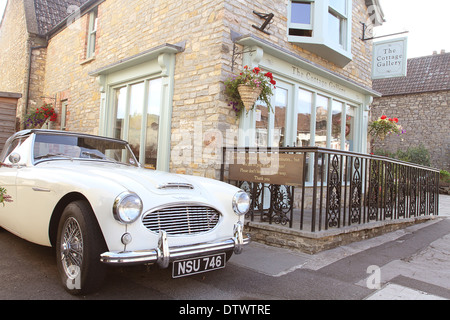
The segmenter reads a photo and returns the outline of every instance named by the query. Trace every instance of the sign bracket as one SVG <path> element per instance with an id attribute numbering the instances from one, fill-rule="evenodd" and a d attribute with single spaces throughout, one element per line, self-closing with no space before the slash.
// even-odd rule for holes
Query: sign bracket
<path id="1" fill-rule="evenodd" d="M 373 37 L 366 38 L 366 32 L 368 28 L 368 27 L 365 23 L 361 22 L 360 22 L 362 25 L 362 38 L 360 38 L 360 40 L 365 41 L 372 40 L 380 38 L 382 38 L 390 36 L 398 35 L 402 34 L 409 33 L 409 31 L 400 32 L 386 35 L 381 36 Z"/>

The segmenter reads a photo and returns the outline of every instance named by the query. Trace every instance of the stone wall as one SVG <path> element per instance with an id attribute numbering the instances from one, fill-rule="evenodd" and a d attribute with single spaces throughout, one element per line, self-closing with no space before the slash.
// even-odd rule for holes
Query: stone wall
<path id="1" fill-rule="evenodd" d="M 370 22 L 364 0 L 353 0 L 352 62 L 342 68 L 287 41 L 287 0 L 265 1 L 198 0 L 170 1 L 131 0 L 127 1 L 109 0 L 101 3 L 98 9 L 98 17 L 96 54 L 94 59 L 85 60 L 88 14 L 84 15 L 72 25 L 63 29 L 49 39 L 42 96 L 55 99 L 58 111 L 63 99 L 68 102 L 67 129 L 96 134 L 99 128 L 100 110 L 100 98 L 99 85 L 90 72 L 166 43 L 175 44 L 184 42 L 185 51 L 176 55 L 172 126 L 172 150 L 181 143 L 186 150 L 176 162 L 171 161 L 171 171 L 218 178 L 220 169 L 220 156 L 213 148 L 218 145 L 218 137 L 228 130 L 237 130 L 238 124 L 234 112 L 227 105 L 223 92 L 223 83 L 231 74 L 231 64 L 233 45 L 231 38 L 231 30 L 243 34 L 252 34 L 286 49 L 328 69 L 332 72 L 346 77 L 363 86 L 371 87 L 371 42 L 359 41 L 361 21 Z M 251 24 L 261 25 L 261 19 L 252 13 L 253 9 L 260 12 L 273 12 L 275 16 L 269 36 L 254 29 Z M 194 135 L 201 125 L 201 136 Z M 194 142 L 198 143 L 199 149 L 194 149 Z M 179 152 L 171 157 L 180 157 Z"/>
<path id="2" fill-rule="evenodd" d="M 400 126 L 407 132 L 400 136 L 394 135 L 387 137 L 383 142 L 377 141 L 374 143 L 375 150 L 380 149 L 395 153 L 398 150 L 406 151 L 409 147 L 416 147 L 422 144 L 430 152 L 431 160 L 431 166 L 440 169 L 444 169 L 450 172 L 450 111 L 449 105 L 450 97 L 450 91 L 434 92 L 403 95 L 387 96 L 379 98 L 375 98 L 371 108 L 371 120 L 375 120 L 384 114 L 390 117 L 398 117 Z"/>
<path id="3" fill-rule="evenodd" d="M 26 27 L 26 22 L 24 8 L 22 1 L 8 1 L 8 5 L 5 14 L 5 19 L 1 22 L 0 43 L 0 91 L 7 92 L 24 92 L 27 80 L 28 51 L 28 35 Z M 22 109 L 22 99 L 19 100 L 19 109 Z"/>
<path id="4" fill-rule="evenodd" d="M 43 102 L 43 83 L 45 75 L 46 49 L 46 40 L 32 32 L 34 28 L 29 25 L 31 18 L 25 16 L 30 14 L 30 10 L 25 10 L 25 6 L 23 1 L 8 1 L 4 20 L 1 25 L 0 40 L 0 91 L 13 92 L 18 92 L 22 94 L 22 98 L 18 100 L 17 115 L 20 117 L 26 113 L 30 108 L 35 108 L 41 106 Z"/>

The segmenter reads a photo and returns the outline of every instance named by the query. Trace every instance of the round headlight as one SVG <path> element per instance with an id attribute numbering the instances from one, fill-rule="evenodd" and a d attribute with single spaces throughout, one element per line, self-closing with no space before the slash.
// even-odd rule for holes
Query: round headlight
<path id="1" fill-rule="evenodd" d="M 249 211 L 250 207 L 250 198 L 248 194 L 242 190 L 240 190 L 234 195 L 232 203 L 234 212 L 238 215 L 244 215 Z"/>
<path id="2" fill-rule="evenodd" d="M 119 195 L 115 200 L 113 208 L 113 214 L 115 219 L 121 223 L 128 224 L 132 223 L 137 220 L 141 213 L 143 207 L 142 202 L 138 195 L 128 192 L 126 192 Z"/>

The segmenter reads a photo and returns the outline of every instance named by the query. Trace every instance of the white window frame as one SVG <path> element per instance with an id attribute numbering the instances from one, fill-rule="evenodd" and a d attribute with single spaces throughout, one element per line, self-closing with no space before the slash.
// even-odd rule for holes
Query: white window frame
<path id="1" fill-rule="evenodd" d="M 68 100 L 63 100 L 61 103 L 61 130 L 64 131 L 66 130 L 67 126 L 67 120 L 68 104 Z"/>
<path id="2" fill-rule="evenodd" d="M 92 58 L 95 56 L 97 32 L 98 18 L 98 8 L 94 8 L 89 14 L 89 23 L 87 35 L 87 39 L 86 58 L 88 59 Z"/>
<path id="3" fill-rule="evenodd" d="M 288 41 L 296 44 L 307 50 L 320 56 L 334 63 L 340 67 L 347 65 L 352 59 L 351 49 L 352 29 L 352 0 L 346 0 L 346 12 L 342 12 L 337 8 L 331 7 L 331 0 L 302 0 L 302 2 L 311 2 L 312 6 L 312 26 L 302 25 L 291 23 L 291 5 L 295 0 L 288 1 L 288 10 L 287 35 Z M 341 20 L 342 28 L 340 37 L 343 39 L 339 44 L 329 37 L 328 28 L 330 13 L 336 16 Z M 309 36 L 290 35 L 290 29 L 308 30 L 311 26 L 313 35 Z"/>
<path id="4" fill-rule="evenodd" d="M 122 139 L 128 141 L 129 139 L 130 117 L 130 106 L 131 102 L 132 86 L 141 83 L 144 85 L 142 100 L 142 109 L 139 109 L 142 113 L 140 132 L 140 142 L 139 140 L 140 147 L 139 152 L 135 154 L 142 166 L 146 166 L 145 160 L 146 144 L 147 116 L 149 108 L 149 99 L 153 97 L 150 96 L 150 83 L 155 80 L 162 79 L 161 77 L 148 76 L 140 79 L 135 79 L 131 81 L 127 81 L 110 86 L 109 91 L 110 99 L 109 97 L 110 104 L 106 116 L 106 129 L 107 136 Z M 114 97 L 116 90 L 121 89 L 122 88 L 126 88 L 125 111 L 124 123 L 122 129 L 122 136 L 118 137 L 116 136 L 114 131 L 116 118 L 115 111 L 116 106 Z M 164 121 L 164 125 L 171 125 L 170 119 L 159 119 Z M 163 126 L 160 125 L 158 131 L 158 139 L 162 133 Z M 158 112 L 160 116 L 162 106 L 160 101 Z M 160 95 L 162 92 L 162 85 L 160 91 Z M 159 140 L 158 142 L 158 148 L 159 146 Z"/>
<path id="5" fill-rule="evenodd" d="M 311 7 L 311 11 L 310 14 L 311 20 L 310 24 L 305 24 L 295 23 L 291 21 L 292 17 L 291 5 L 288 6 L 288 23 L 289 29 L 308 30 L 314 31 L 313 30 L 314 20 L 314 4 L 315 0 L 291 0 L 290 3 L 295 2 L 310 3 Z M 289 34 L 289 30 L 288 30 L 288 34 Z"/>

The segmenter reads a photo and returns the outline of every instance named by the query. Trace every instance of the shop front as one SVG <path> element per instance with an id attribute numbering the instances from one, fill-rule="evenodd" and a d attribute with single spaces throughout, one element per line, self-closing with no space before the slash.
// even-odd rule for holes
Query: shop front
<path id="1" fill-rule="evenodd" d="M 250 36 L 240 38 L 235 42 L 244 46 L 243 64 L 252 68 L 257 66 L 265 71 L 270 71 L 274 76 L 277 82 L 275 91 L 272 100 L 273 112 L 268 112 L 268 108 L 261 103 L 257 103 L 254 110 L 243 114 L 240 120 L 240 129 L 239 146 L 262 147 L 297 147 L 314 146 L 363 153 L 367 152 L 367 130 L 369 107 L 374 97 L 379 96 L 375 91 L 308 61 L 301 57 L 260 39 Z"/>

